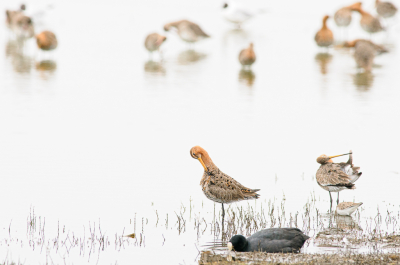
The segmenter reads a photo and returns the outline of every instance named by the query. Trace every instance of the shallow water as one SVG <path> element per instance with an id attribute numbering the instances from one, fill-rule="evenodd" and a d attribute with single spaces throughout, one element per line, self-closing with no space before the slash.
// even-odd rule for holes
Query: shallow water
<path id="1" fill-rule="evenodd" d="M 274 199 L 279 206 L 284 199 L 286 214 L 300 212 L 311 197 L 315 197 L 315 207 L 322 213 L 329 211 L 329 195 L 317 185 L 314 177 L 319 165 L 315 161 L 320 154 L 337 155 L 353 150 L 355 165 L 360 166 L 363 174 L 356 184 L 357 190 L 340 192 L 340 201 L 364 202 L 360 216 L 363 224 L 377 215 L 377 211 L 399 213 L 398 188 L 400 184 L 399 147 L 400 90 L 399 57 L 400 25 L 397 18 L 387 32 L 372 37 L 375 42 L 385 44 L 391 52 L 376 57 L 372 74 L 359 73 L 349 50 L 330 49 L 328 56 L 312 41 L 324 15 L 348 3 L 344 1 L 274 2 L 252 1 L 250 5 L 265 11 L 244 25 L 242 30 L 236 30 L 220 17 L 220 3 L 213 1 L 190 2 L 184 1 L 116 1 L 110 2 L 88 1 L 70 1 L 59 3 L 26 0 L 29 14 L 35 14 L 37 31 L 49 29 L 55 32 L 59 40 L 59 48 L 50 55 L 37 52 L 33 39 L 22 49 L 15 46 L 5 26 L 0 26 L 0 44 L 4 49 L 0 56 L 0 173 L 2 177 L 0 211 L 0 260 L 43 263 L 50 259 L 55 263 L 125 263 L 129 260 L 180 263 L 196 263 L 202 246 L 215 240 L 209 226 L 199 239 L 193 229 L 196 215 L 210 225 L 220 212 L 220 205 L 206 199 L 198 185 L 203 171 L 201 165 L 190 157 L 189 150 L 194 144 L 204 147 L 220 169 L 250 188 L 260 188 L 261 199 L 256 202 L 233 203 L 232 207 L 253 206 L 259 214 Z M 56 251 L 52 248 L 32 250 L 27 242 L 27 218 L 33 209 L 37 217 L 45 218 L 46 240 L 57 237 L 58 225 L 82 238 L 92 226 L 99 227 L 110 238 L 111 246 L 94 258 L 76 251 Z M 211 38 L 191 47 L 182 42 L 172 33 L 167 33 L 167 41 L 162 47 L 162 61 L 155 55 L 152 63 L 143 46 L 145 35 L 156 31 L 161 33 L 163 24 L 183 17 L 198 22 Z M 242 71 L 237 59 L 238 52 L 253 41 L 258 60 L 250 72 Z M 145 235 L 145 246 L 127 238 L 123 249 L 114 248 L 114 238 L 134 232 Z M 358 26 L 359 15 L 355 14 L 347 36 L 369 38 Z M 187 211 L 182 215 L 187 221 L 186 232 L 179 231 L 177 214 L 183 211 L 184 206 Z M 16 7 L 14 1 L 6 0 L 0 2 L 0 10 Z M 363 3 L 366 10 L 373 10 L 373 0 Z M 310 253 L 321 251 L 307 245 L 303 252 Z M 336 37 L 340 34 L 333 22 L 328 22 Z M 347 161 L 344 156 L 335 161 Z M 10 245 L 5 239 L 15 239 Z M 157 224 L 157 214 L 162 225 Z"/>

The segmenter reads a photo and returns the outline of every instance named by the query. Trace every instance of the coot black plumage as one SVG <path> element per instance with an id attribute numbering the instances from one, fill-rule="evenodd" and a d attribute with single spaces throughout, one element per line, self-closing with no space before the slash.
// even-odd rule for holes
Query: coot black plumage
<path id="1" fill-rule="evenodd" d="M 234 250 L 238 252 L 248 252 L 259 251 L 271 253 L 288 253 L 299 252 L 302 247 L 304 243 L 309 237 L 300 230 L 296 228 L 271 228 L 262 230 L 254 234 L 246 239 L 243 235 L 236 235 L 231 238 L 230 242 Z M 229 242 L 228 245 L 229 248 Z"/>

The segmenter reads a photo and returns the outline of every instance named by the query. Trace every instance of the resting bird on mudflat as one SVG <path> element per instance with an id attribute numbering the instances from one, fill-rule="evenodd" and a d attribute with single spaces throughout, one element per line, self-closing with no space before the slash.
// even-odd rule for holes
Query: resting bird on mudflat
<path id="1" fill-rule="evenodd" d="M 325 17 L 324 15 L 323 21 L 322 28 L 317 32 L 315 36 L 315 40 L 318 46 L 323 47 L 328 47 L 333 44 L 334 40 L 332 31 L 327 27 L 327 21 L 329 17 L 327 14 Z"/>
<path id="2" fill-rule="evenodd" d="M 366 72 L 370 72 L 372 69 L 375 56 L 377 54 L 388 52 L 388 50 L 384 47 L 380 45 L 378 45 L 368 40 L 361 39 L 357 39 L 349 42 L 345 42 L 343 46 L 346 47 L 355 47 L 354 57 L 358 67 L 363 68 Z"/>
<path id="3" fill-rule="evenodd" d="M 345 202 L 341 202 L 343 203 L 338 204 L 336 208 L 336 213 L 339 215 L 345 215 L 350 216 L 355 210 L 363 204 L 363 203 Z"/>
<path id="4" fill-rule="evenodd" d="M 352 11 L 355 11 L 355 8 L 357 8 L 361 7 L 362 3 L 360 1 L 349 6 L 344 7 L 338 10 L 334 15 L 334 20 L 337 26 L 342 27 L 347 27 L 351 23 L 352 17 Z"/>
<path id="5" fill-rule="evenodd" d="M 194 159 L 198 159 L 202 165 L 204 169 L 204 173 L 201 180 L 200 184 L 202 188 L 203 192 L 207 198 L 211 200 L 222 204 L 222 213 L 223 219 L 225 214 L 224 207 L 224 203 L 230 203 L 239 201 L 244 200 L 255 199 L 259 198 L 259 194 L 255 193 L 260 189 L 250 189 L 242 185 L 231 177 L 220 171 L 220 170 L 213 162 L 208 154 L 201 146 L 196 146 L 190 149 L 190 154 Z"/>
<path id="6" fill-rule="evenodd" d="M 255 62 L 256 58 L 256 56 L 253 47 L 253 43 L 250 43 L 248 48 L 242 50 L 239 54 L 239 61 L 243 67 L 247 66 L 250 67 Z"/>
<path id="7" fill-rule="evenodd" d="M 317 162 L 321 164 L 320 168 L 317 170 L 316 177 L 317 182 L 320 187 L 328 191 L 329 191 L 331 209 L 332 207 L 332 201 L 331 192 L 338 192 L 337 203 L 339 205 L 339 191 L 346 189 L 356 189 L 354 182 L 358 180 L 362 173 L 358 171 L 360 167 L 354 167 L 352 160 L 352 152 L 350 152 L 345 154 L 333 156 L 322 155 L 317 158 Z M 349 154 L 349 160 L 345 163 L 333 163 L 332 158 L 341 156 Z"/>
<path id="8" fill-rule="evenodd" d="M 359 12 L 361 15 L 360 26 L 361 24 L 362 29 L 371 34 L 374 33 L 382 31 L 384 29 L 381 24 L 379 19 L 378 18 L 373 16 L 369 13 L 365 11 L 360 7 L 358 8 L 354 8 L 354 10 Z"/>
<path id="9" fill-rule="evenodd" d="M 376 5 L 377 13 L 384 18 L 388 18 L 393 16 L 397 13 L 397 9 L 395 5 L 393 3 L 389 2 L 383 2 L 379 0 L 376 0 Z"/>
<path id="10" fill-rule="evenodd" d="M 144 43 L 145 47 L 149 52 L 158 51 L 160 47 L 166 39 L 166 37 L 161 35 L 157 33 L 152 33 L 147 36 Z"/>
<path id="11" fill-rule="evenodd" d="M 238 252 L 251 252 L 258 251 L 272 253 L 296 253 L 300 251 L 305 242 L 309 237 L 300 230 L 296 228 L 268 228 L 260 231 L 247 238 L 241 235 L 236 235 L 231 238 L 228 244 L 228 249 L 231 250 L 233 249 Z"/>
<path id="12" fill-rule="evenodd" d="M 164 25 L 164 30 L 167 31 L 171 30 L 171 28 L 175 28 L 177 31 L 177 33 L 181 39 L 187 42 L 192 43 L 193 43 L 205 38 L 209 38 L 210 36 L 203 31 L 200 27 L 200 26 L 194 23 L 187 20 L 182 20 L 178 21 L 169 23 Z"/>
<path id="13" fill-rule="evenodd" d="M 38 47 L 39 48 L 42 50 L 47 51 L 53 50 L 57 48 L 58 44 L 57 38 L 56 37 L 54 33 L 50 31 L 44 31 L 37 35 L 36 34 L 36 39 Z"/>

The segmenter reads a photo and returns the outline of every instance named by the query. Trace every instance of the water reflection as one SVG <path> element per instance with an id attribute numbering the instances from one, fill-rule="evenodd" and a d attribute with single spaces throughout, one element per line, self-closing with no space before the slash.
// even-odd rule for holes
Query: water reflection
<path id="1" fill-rule="evenodd" d="M 38 70 L 42 79 L 47 79 L 51 77 L 56 69 L 57 69 L 57 64 L 55 61 L 51 60 L 43 60 L 41 61 L 36 63 L 36 70 Z"/>
<path id="2" fill-rule="evenodd" d="M 166 73 L 166 71 L 164 67 L 162 62 L 159 62 L 150 60 L 145 63 L 144 68 L 145 72 L 150 73 L 162 75 L 165 75 Z"/>
<path id="3" fill-rule="evenodd" d="M 256 77 L 254 73 L 250 68 L 250 70 L 244 69 L 240 69 L 238 77 L 239 81 L 244 83 L 248 86 L 251 87 L 253 85 L 255 78 Z"/>
<path id="4" fill-rule="evenodd" d="M 335 218 L 337 228 L 339 228 L 345 230 L 362 230 L 358 224 L 359 223 L 355 222 L 352 216 L 346 216 L 336 215 Z"/>
<path id="5" fill-rule="evenodd" d="M 368 91 L 371 86 L 372 86 L 374 78 L 374 75 L 370 72 L 362 72 L 358 73 L 357 72 L 354 76 L 353 74 L 353 80 L 354 84 L 359 90 L 364 91 Z"/>
<path id="6" fill-rule="evenodd" d="M 179 53 L 181 54 L 178 55 L 178 63 L 184 65 L 190 64 L 204 59 L 207 55 L 203 53 L 201 53 L 191 49 Z"/>
<path id="7" fill-rule="evenodd" d="M 332 59 L 332 55 L 328 53 L 318 53 L 317 55 L 316 53 L 315 59 L 319 65 L 320 66 L 320 70 L 321 74 L 326 74 L 327 72 L 327 67 L 329 63 L 330 63 Z"/>
<path id="8" fill-rule="evenodd" d="M 30 73 L 31 68 L 32 64 L 32 60 L 31 57 L 27 56 L 24 55 L 24 47 L 23 42 L 15 41 L 16 40 L 11 40 L 7 42 L 5 51 L 6 55 L 6 57 L 10 57 L 12 66 L 13 66 L 14 71 L 18 72 L 19 73 Z"/>

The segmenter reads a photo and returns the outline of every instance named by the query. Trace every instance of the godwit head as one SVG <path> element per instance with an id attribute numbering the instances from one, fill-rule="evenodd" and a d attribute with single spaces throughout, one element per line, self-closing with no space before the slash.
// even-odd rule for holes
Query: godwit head
<path id="1" fill-rule="evenodd" d="M 190 151 L 190 155 L 195 159 L 198 159 L 202 165 L 205 171 L 207 172 L 209 171 L 209 167 L 211 167 L 212 163 L 212 161 L 210 157 L 207 152 L 202 147 L 198 146 L 193 146 Z"/>
<path id="2" fill-rule="evenodd" d="M 338 155 L 332 156 L 328 156 L 324 154 L 320 155 L 317 159 L 317 162 L 320 164 L 332 163 L 334 162 L 330 159 L 333 158 L 338 157 L 350 154 L 352 153 L 347 153 L 345 154 Z"/>

